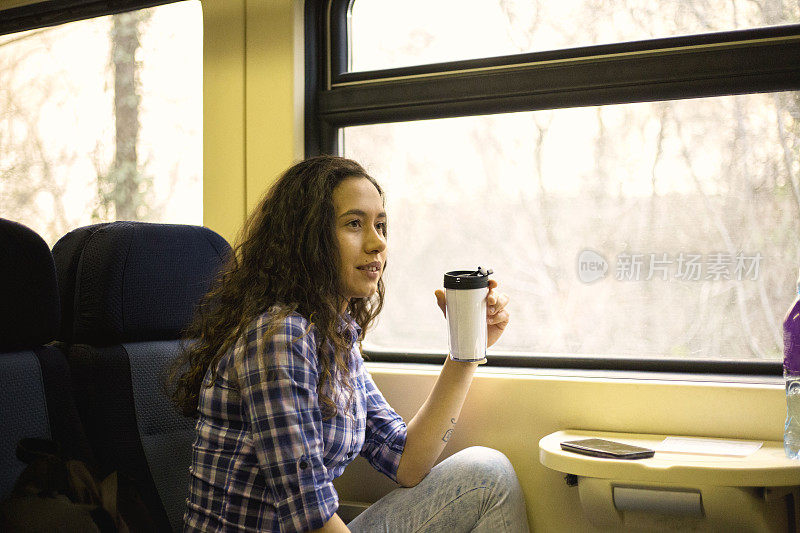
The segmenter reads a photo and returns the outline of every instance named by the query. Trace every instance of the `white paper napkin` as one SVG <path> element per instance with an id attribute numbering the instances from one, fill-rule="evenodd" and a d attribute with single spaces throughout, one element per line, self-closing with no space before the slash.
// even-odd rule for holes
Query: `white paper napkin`
<path id="1" fill-rule="evenodd" d="M 745 441 L 737 441 L 714 439 L 679 437 L 667 437 L 660 445 L 656 447 L 656 451 L 660 453 L 678 453 L 700 455 L 731 456 L 732 457 L 746 457 L 756 452 L 762 446 L 763 442 Z"/>

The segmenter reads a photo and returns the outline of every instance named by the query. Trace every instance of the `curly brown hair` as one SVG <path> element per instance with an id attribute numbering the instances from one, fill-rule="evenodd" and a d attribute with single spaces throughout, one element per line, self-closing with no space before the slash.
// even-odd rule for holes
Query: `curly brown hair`
<path id="1" fill-rule="evenodd" d="M 207 371 L 211 368 L 213 384 L 219 361 L 255 319 L 277 304 L 280 311 L 271 315 L 265 336 L 273 335 L 287 315 L 294 311 L 308 319 L 310 327 L 316 327 L 318 347 L 330 340 L 334 347 L 334 364 L 339 371 L 330 389 L 343 388 L 352 402 L 353 387 L 349 380 L 348 347 L 344 333 L 337 330 L 337 320 L 347 298 L 342 295 L 339 282 L 339 251 L 334 231 L 335 217 L 332 195 L 336 186 L 346 178 L 363 176 L 374 185 L 383 199 L 385 194 L 376 181 L 356 161 L 334 156 L 320 156 L 307 159 L 290 167 L 269 189 L 245 223 L 230 257 L 209 291 L 198 304 L 192 321 L 185 331 L 185 347 L 168 369 L 167 382 L 173 402 L 185 416 L 196 416 L 201 387 Z M 383 306 L 385 287 L 381 278 L 376 293 L 369 298 L 351 298 L 346 309 L 362 329 L 359 342 Z M 332 418 L 338 412 L 335 402 L 321 391 L 332 375 L 331 362 L 318 352 L 319 381 L 317 388 L 324 419 Z"/>

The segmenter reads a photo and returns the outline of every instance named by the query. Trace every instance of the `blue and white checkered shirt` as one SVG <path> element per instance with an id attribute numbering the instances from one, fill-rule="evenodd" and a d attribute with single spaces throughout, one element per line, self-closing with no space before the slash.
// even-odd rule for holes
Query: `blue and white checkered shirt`
<path id="1" fill-rule="evenodd" d="M 351 411 L 345 411 L 346 397 L 332 393 L 329 387 L 323 391 L 336 402 L 340 410 L 334 418 L 323 422 L 316 387 L 318 380 L 316 330 L 305 318 L 295 312 L 287 316 L 277 333 L 264 339 L 269 314 L 265 313 L 255 320 L 247 332 L 219 362 L 217 379 L 210 388 L 211 373 L 207 372 L 200 396 L 190 480 L 190 492 L 184 517 L 186 531 L 306 531 L 322 527 L 338 509 L 338 497 L 332 482 L 359 453 L 378 470 L 394 481 L 406 440 L 407 426 L 399 415 L 389 406 L 366 370 L 356 341 L 362 330 L 347 313 L 338 321 L 350 343 L 350 369 L 354 395 Z M 324 357 L 333 358 L 333 345 L 329 341 L 322 349 Z"/>

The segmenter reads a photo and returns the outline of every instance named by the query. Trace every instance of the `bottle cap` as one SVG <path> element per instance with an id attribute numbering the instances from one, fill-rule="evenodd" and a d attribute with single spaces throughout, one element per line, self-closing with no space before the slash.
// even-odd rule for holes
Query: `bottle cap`
<path id="1" fill-rule="evenodd" d="M 485 269 L 479 266 L 476 271 L 462 270 L 447 272 L 444 276 L 444 287 L 450 289 L 471 289 L 486 288 L 488 284 L 489 275 L 493 273 L 493 269 Z"/>

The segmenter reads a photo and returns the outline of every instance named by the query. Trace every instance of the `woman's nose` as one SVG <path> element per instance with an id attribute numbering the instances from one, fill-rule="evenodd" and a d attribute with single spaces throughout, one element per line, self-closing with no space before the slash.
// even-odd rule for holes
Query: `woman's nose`
<path id="1" fill-rule="evenodd" d="M 373 228 L 369 235 L 368 239 L 367 244 L 369 251 L 383 251 L 386 247 L 386 239 L 382 232 L 376 228 Z"/>

